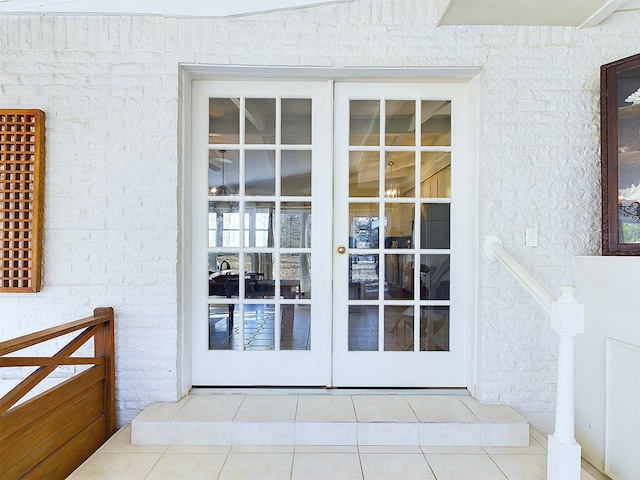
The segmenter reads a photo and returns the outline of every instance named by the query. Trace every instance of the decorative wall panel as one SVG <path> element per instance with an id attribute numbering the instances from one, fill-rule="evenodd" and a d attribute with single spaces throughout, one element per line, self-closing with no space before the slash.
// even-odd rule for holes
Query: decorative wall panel
<path id="1" fill-rule="evenodd" d="M 40 290 L 42 262 L 42 231 L 43 213 L 45 114 L 39 110 L 10 110 L 0 109 L 0 292 L 36 292 Z"/>

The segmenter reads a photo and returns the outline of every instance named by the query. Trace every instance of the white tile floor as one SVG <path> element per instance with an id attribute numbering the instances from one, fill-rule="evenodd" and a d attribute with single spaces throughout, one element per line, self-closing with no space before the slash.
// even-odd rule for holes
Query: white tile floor
<path id="1" fill-rule="evenodd" d="M 506 405 L 483 405 L 468 395 L 459 395 L 452 392 L 426 395 L 420 390 L 350 392 L 346 391 L 297 390 L 291 391 L 254 391 L 194 393 L 175 403 L 156 403 L 149 406 L 135 418 L 132 424 L 133 443 L 141 445 L 305 445 L 377 445 L 522 446 L 529 444 L 529 427 L 524 417 Z"/>
<path id="2" fill-rule="evenodd" d="M 229 480 L 248 479 L 252 480 L 273 479 L 302 480 L 419 480 L 423 479 L 452 480 L 540 480 L 546 479 L 546 438 L 532 429 L 529 447 L 454 447 L 384 446 L 145 446 L 131 445 L 131 426 L 127 425 L 121 429 L 91 457 L 68 478 L 72 480 L 151 480 L 206 479 Z M 602 480 L 606 478 L 584 463 L 581 480 Z"/>

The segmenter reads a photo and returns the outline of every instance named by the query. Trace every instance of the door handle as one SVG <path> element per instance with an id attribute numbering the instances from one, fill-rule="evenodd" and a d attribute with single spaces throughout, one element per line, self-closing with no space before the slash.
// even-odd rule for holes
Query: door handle
<path id="1" fill-rule="evenodd" d="M 340 245 L 336 248 L 336 252 L 341 255 L 345 253 L 346 251 L 346 247 L 344 245 Z"/>

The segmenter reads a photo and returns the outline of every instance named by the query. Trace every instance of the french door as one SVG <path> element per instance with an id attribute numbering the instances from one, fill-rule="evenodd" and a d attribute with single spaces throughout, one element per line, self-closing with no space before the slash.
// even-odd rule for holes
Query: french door
<path id="1" fill-rule="evenodd" d="M 192 94 L 191 190 L 192 214 L 192 373 L 194 385 L 327 385 L 330 381 L 331 292 L 330 269 L 324 268 L 330 261 L 331 242 L 332 146 L 331 140 L 332 86 L 326 82 L 195 82 Z"/>
<path id="2" fill-rule="evenodd" d="M 333 384 L 337 386 L 448 387 L 467 385 L 467 328 L 464 283 L 464 273 L 467 262 L 465 218 L 467 113 L 466 89 L 464 85 L 410 84 L 366 84 L 342 83 L 335 86 L 335 151 L 334 246 L 334 287 Z"/>
<path id="3" fill-rule="evenodd" d="M 466 386 L 467 358 L 464 265 L 469 261 L 463 247 L 465 235 L 466 145 L 467 98 L 465 85 L 249 81 L 195 81 L 192 90 L 191 186 L 191 258 L 192 372 L 194 385 L 279 386 L 363 386 L 418 387 Z"/>

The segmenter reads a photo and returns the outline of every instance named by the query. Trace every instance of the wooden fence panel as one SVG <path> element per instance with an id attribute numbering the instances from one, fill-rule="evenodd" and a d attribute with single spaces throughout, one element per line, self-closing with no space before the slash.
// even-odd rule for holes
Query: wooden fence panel
<path id="1" fill-rule="evenodd" d="M 100 440 L 102 433 L 106 428 L 106 417 L 103 415 L 70 441 L 63 445 L 57 450 L 55 455 L 51 455 L 41 463 L 34 467 L 29 473 L 24 476 L 24 480 L 48 479 L 46 480 L 64 479 L 68 476 L 80 465 L 96 451 L 104 442 Z"/>
<path id="2" fill-rule="evenodd" d="M 58 445 L 62 445 L 103 414 L 102 388 L 100 384 L 79 398 L 69 398 L 62 402 L 66 408 L 56 413 L 48 412 L 37 422 L 28 426 L 12 435 L 5 443 L 6 447 L 0 449 L 0 454 L 10 459 L 10 463 L 27 465 L 24 469 L 45 459 Z"/>
<path id="3" fill-rule="evenodd" d="M 101 308 L 94 311 L 94 316 L 0 343 L 0 366 L 30 365 L 39 367 L 15 388 L 0 399 L 0 449 L 0 478 L 6 480 L 34 478 L 53 480 L 66 478 L 70 474 L 115 432 L 115 374 L 114 317 L 112 308 Z M 93 364 L 93 366 L 43 393 L 21 403 L 13 405 L 58 365 L 66 364 Z M 31 357 L 5 356 L 27 347 L 77 331 L 78 335 L 53 356 L 42 359 Z M 94 358 L 69 357 L 83 344 L 93 338 L 94 344 Z"/>
<path id="4" fill-rule="evenodd" d="M 19 431 L 41 422 L 42 417 L 48 414 L 55 414 L 59 411 L 67 408 L 64 402 L 60 402 L 61 396 L 75 397 L 96 384 L 102 385 L 102 381 L 104 377 L 104 370 L 103 366 L 96 366 L 82 373 L 23 403 L 6 413 L 0 416 L 0 445 L 4 445 L 4 439 Z M 53 392 L 61 392 L 56 394 Z"/>

